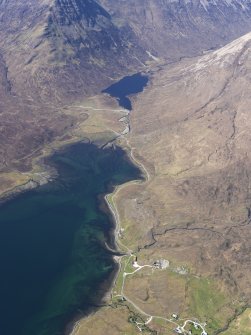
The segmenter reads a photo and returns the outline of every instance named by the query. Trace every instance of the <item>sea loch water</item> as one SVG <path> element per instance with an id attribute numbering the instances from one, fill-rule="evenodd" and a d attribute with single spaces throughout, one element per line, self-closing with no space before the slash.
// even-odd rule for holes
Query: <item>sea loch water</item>
<path id="1" fill-rule="evenodd" d="M 104 248 L 104 241 L 107 241 L 112 225 L 107 215 L 100 208 L 97 196 L 103 194 L 113 185 L 117 185 L 129 180 L 139 178 L 141 173 L 128 160 L 124 152 L 120 148 L 102 150 L 91 144 L 77 144 L 68 147 L 52 156 L 49 161 L 58 170 L 58 178 L 52 182 L 36 189 L 19 195 L 15 198 L 4 203 L 0 208 L 0 335 L 58 335 L 63 334 L 66 326 L 73 318 L 78 311 L 87 311 L 97 296 L 98 288 L 109 276 L 114 268 L 114 264 L 110 253 Z"/>

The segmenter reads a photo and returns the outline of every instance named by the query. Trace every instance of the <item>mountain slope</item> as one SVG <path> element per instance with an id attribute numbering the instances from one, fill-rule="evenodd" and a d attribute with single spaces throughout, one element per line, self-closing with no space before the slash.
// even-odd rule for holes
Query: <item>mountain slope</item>
<path id="1" fill-rule="evenodd" d="M 109 14 L 93 0 L 70 0 L 62 1 L 58 0 L 42 2 L 38 1 L 32 1 L 32 5 L 18 1 L 1 1 L 0 7 L 3 14 L 0 25 L 1 46 L 6 63 L 10 70 L 10 75 L 17 86 L 16 91 L 28 89 L 35 91 L 35 89 L 40 90 L 40 86 L 49 85 L 46 76 L 50 78 L 52 89 L 50 94 L 54 94 L 54 99 L 58 93 L 61 102 L 68 90 L 75 93 L 75 98 L 79 93 L 89 94 L 96 92 L 107 84 L 112 71 L 116 71 L 117 75 L 122 74 L 127 70 L 133 69 L 141 64 L 136 58 L 144 53 L 138 48 L 132 48 L 132 41 L 128 42 L 128 38 L 122 34 L 112 22 Z M 26 80 L 32 83 L 27 87 L 22 86 Z M 65 90 L 60 86 L 63 79 L 65 83 Z M 51 98 L 47 95 L 45 99 Z M 70 94 L 66 97 L 70 99 Z"/>
<path id="2" fill-rule="evenodd" d="M 147 172 L 148 178 L 144 184 L 135 183 L 123 188 L 112 198 L 112 202 L 119 210 L 121 233 L 119 241 L 137 255 L 138 266 L 148 265 L 142 269 L 125 267 L 124 271 L 130 273 L 121 291 L 121 275 L 114 290 L 112 305 L 102 309 L 88 319 L 83 321 L 78 329 L 78 334 L 91 335 L 90 324 L 98 324 L 96 333 L 120 334 L 124 329 L 135 335 L 139 333 L 138 326 L 144 325 L 146 334 L 172 334 L 175 327 L 183 325 L 186 319 L 199 321 L 210 335 L 220 334 L 222 329 L 227 328 L 230 320 L 237 318 L 251 303 L 250 219 L 251 205 L 251 157 L 250 153 L 251 133 L 251 98 L 250 94 L 251 76 L 251 32 L 222 48 L 201 57 L 185 59 L 178 63 L 153 70 L 151 83 L 141 95 L 134 98 L 133 109 L 131 116 L 131 131 L 127 143 L 132 148 L 133 156 Z M 167 269 L 148 269 L 157 260 L 169 261 Z M 178 313 L 180 320 L 171 319 L 172 313 Z M 237 326 L 238 334 L 243 334 L 241 322 Z M 122 291 L 127 301 L 122 301 L 118 295 Z"/>
<path id="3" fill-rule="evenodd" d="M 93 0 L 69 0 L 37 1 L 6 0 L 0 2 L 0 52 L 1 56 L 0 69 L 0 82 L 3 86 L 0 90 L 1 106 L 0 120 L 2 129 L 1 136 L 1 145 L 2 161 L 0 165 L 0 171 L 25 170 L 30 169 L 33 154 L 39 154 L 44 146 L 76 125 L 82 117 L 73 117 L 65 112 L 62 108 L 98 92 L 112 81 L 112 77 L 119 77 L 142 66 L 138 58 L 147 59 L 146 53 L 139 47 L 133 45 L 133 35 L 130 31 L 121 33 L 113 23 L 109 14 Z"/>
<path id="4" fill-rule="evenodd" d="M 2 157 L 0 171 L 9 171 L 30 170 L 32 158 L 40 153 L 42 149 L 56 138 L 66 136 L 77 127 L 84 117 L 69 109 L 72 104 L 76 105 L 85 98 L 96 94 L 112 82 L 126 74 L 142 70 L 151 58 L 148 51 L 163 58 L 174 59 L 199 53 L 220 43 L 224 43 L 244 31 L 251 29 L 250 1 L 241 1 L 155 0 L 129 1 L 117 0 L 46 0 L 40 1 L 0 0 L 0 78 L 1 86 L 0 93 L 1 107 L 0 120 L 2 129 L 1 148 Z"/>
<path id="5" fill-rule="evenodd" d="M 142 46 L 156 56 L 171 59 L 176 59 L 180 57 L 195 55 L 205 50 L 223 45 L 251 30 L 251 0 L 215 0 L 211 1 L 203 0 L 146 0 L 136 1 L 130 0 L 126 1 L 122 0 L 98 0 L 109 11 L 116 22 L 123 27 L 130 27 L 136 34 Z"/>

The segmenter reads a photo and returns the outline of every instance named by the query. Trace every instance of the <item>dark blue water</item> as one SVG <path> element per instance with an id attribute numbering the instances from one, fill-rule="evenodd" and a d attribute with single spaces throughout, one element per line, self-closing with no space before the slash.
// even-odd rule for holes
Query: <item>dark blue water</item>
<path id="1" fill-rule="evenodd" d="M 130 100 L 128 96 L 142 92 L 144 88 L 147 85 L 148 81 L 148 77 L 145 75 L 140 74 L 142 73 L 138 73 L 131 76 L 124 77 L 124 78 L 102 91 L 102 93 L 106 93 L 110 95 L 111 97 L 115 97 L 118 101 L 119 105 L 124 108 L 131 111 L 132 109 L 132 105 Z"/>
<path id="2" fill-rule="evenodd" d="M 114 265 L 111 254 L 104 248 L 104 241 L 108 240 L 112 226 L 109 217 L 101 210 L 98 195 L 106 192 L 113 185 L 117 185 L 140 176 L 139 170 L 131 164 L 122 150 L 117 148 L 102 150 L 91 144 L 77 144 L 55 154 L 49 159 L 49 163 L 57 169 L 59 176 L 55 181 L 31 191 L 22 194 L 0 206 L 0 335 L 59 335 L 64 333 L 66 326 L 79 311 L 85 312 L 100 296 L 99 287 L 111 274 L 114 269 Z"/>

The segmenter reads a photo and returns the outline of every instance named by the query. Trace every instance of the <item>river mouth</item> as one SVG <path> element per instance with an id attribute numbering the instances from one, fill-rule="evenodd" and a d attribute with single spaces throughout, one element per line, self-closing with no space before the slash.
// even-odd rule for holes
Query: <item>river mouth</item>
<path id="1" fill-rule="evenodd" d="M 111 242 L 111 232 L 114 228 L 110 217 L 101 207 L 97 196 L 111 190 L 111 185 L 118 185 L 128 181 L 141 178 L 141 173 L 129 160 L 125 152 L 119 148 L 101 149 L 92 144 L 79 143 L 68 147 L 56 153 L 48 159 L 48 163 L 58 171 L 58 177 L 53 181 L 36 189 L 26 192 L 0 205 L 0 264 L 1 268 L 0 285 L 0 335 L 14 334 L 25 335 L 59 335 L 64 334 L 67 324 L 78 314 L 85 313 L 104 294 L 100 290 L 101 285 L 110 279 L 115 267 L 112 255 L 105 247 L 105 242 Z"/>
<path id="2" fill-rule="evenodd" d="M 130 111 L 132 110 L 132 105 L 130 100 L 128 96 L 142 92 L 143 90 L 146 86 L 149 80 L 147 76 L 140 73 L 136 73 L 136 74 L 129 76 L 127 76 L 118 81 L 102 91 L 102 93 L 106 93 L 110 95 L 112 97 L 116 98 L 120 106 Z"/>

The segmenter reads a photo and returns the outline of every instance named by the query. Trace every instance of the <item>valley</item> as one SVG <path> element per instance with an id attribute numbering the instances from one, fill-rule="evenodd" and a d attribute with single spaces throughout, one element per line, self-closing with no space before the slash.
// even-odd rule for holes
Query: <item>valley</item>
<path id="1" fill-rule="evenodd" d="M 115 236 L 118 255 L 113 257 L 119 268 L 105 294 L 91 306 L 92 312 L 88 314 L 79 307 L 79 315 L 74 325 L 66 330 L 72 335 L 87 335 L 148 334 L 169 335 L 173 334 L 218 335 L 249 334 L 251 297 L 250 253 L 251 170 L 250 145 L 251 15 L 251 1 L 233 0 L 212 1 L 188 0 L 125 1 L 121 0 L 52 0 L 22 2 L 18 0 L 0 1 L 0 126 L 0 189 L 1 199 L 5 200 L 25 191 L 52 184 L 58 178 L 58 172 L 46 163 L 48 157 L 53 157 L 64 148 L 81 142 L 95 147 L 101 152 L 118 147 L 124 149 L 133 164 L 140 169 L 145 179 L 131 180 L 116 187 L 104 197 L 116 224 Z M 138 88 L 129 78 L 142 79 Z M 108 242 L 106 252 L 114 248 Z M 87 294 L 95 296 L 95 287 Z"/>

